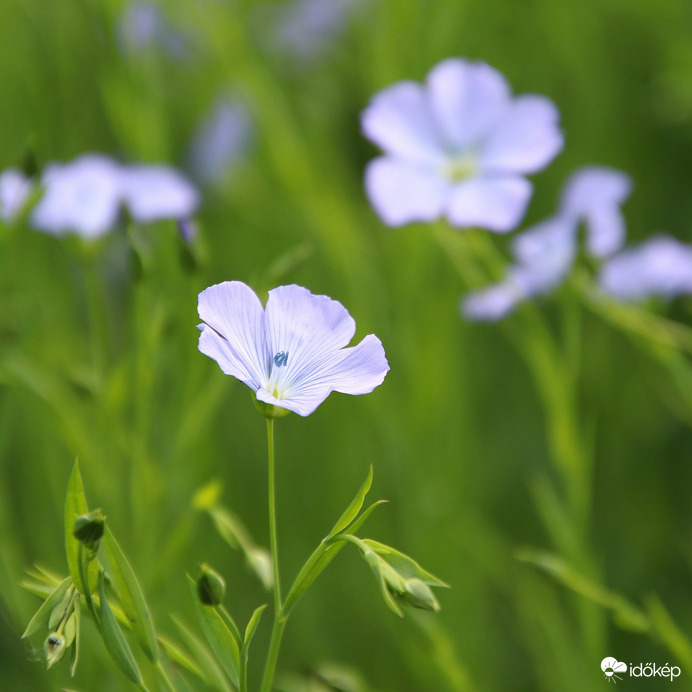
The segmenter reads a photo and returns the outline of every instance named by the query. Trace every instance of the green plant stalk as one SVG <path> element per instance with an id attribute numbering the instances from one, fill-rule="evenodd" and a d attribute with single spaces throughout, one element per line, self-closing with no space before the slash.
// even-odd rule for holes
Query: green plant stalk
<path id="1" fill-rule="evenodd" d="M 267 418 L 268 464 L 268 493 L 269 515 L 270 545 L 273 571 L 274 619 L 270 644 L 261 685 L 261 692 L 270 692 L 272 684 L 282 638 L 287 619 L 283 611 L 281 592 L 278 556 L 278 543 L 276 521 L 275 482 L 274 423 L 273 418 Z"/>

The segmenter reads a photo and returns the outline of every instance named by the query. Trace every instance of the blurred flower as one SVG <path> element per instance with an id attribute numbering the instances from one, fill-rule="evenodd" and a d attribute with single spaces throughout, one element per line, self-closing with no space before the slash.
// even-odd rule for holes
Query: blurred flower
<path id="1" fill-rule="evenodd" d="M 572 268 L 579 249 L 578 228 L 583 223 L 586 230 L 585 247 L 588 254 L 600 260 L 621 248 L 625 235 L 625 223 L 620 207 L 629 195 L 632 181 L 624 173 L 604 167 L 584 167 L 575 172 L 566 183 L 562 194 L 560 207 L 557 214 L 517 236 L 511 249 L 517 262 L 510 266 L 505 279 L 500 283 L 469 294 L 462 303 L 462 312 L 468 319 L 495 321 L 509 314 L 522 300 L 547 293 L 562 281 Z"/>
<path id="2" fill-rule="evenodd" d="M 199 295 L 198 311 L 202 321 L 199 348 L 201 352 L 217 361 L 223 372 L 237 378 L 254 390 L 258 401 L 295 412 L 303 416 L 309 415 L 333 391 L 351 394 L 369 393 L 382 382 L 389 368 L 380 339 L 369 334 L 355 347 L 345 348 L 355 333 L 355 322 L 341 304 L 325 296 L 312 294 L 306 289 L 296 285 L 282 286 L 269 291 L 265 310 L 253 291 L 241 281 L 230 281 L 209 287 Z"/>
<path id="3" fill-rule="evenodd" d="M 100 154 L 86 154 L 67 164 L 50 164 L 42 175 L 43 195 L 30 216 L 31 224 L 40 230 L 55 234 L 74 232 L 86 238 L 94 238 L 105 234 L 115 226 L 122 205 L 126 204 L 133 219 L 139 223 L 148 223 L 162 219 L 185 219 L 193 214 L 199 202 L 199 196 L 195 188 L 177 171 L 171 167 L 147 165 L 124 166 Z"/>
<path id="4" fill-rule="evenodd" d="M 478 226 L 499 232 L 511 231 L 521 221 L 532 192 L 532 186 L 524 175 L 537 172 L 547 165 L 563 147 L 563 136 L 558 126 L 559 114 L 553 102 L 540 95 L 524 95 L 512 98 L 509 86 L 501 73 L 484 63 L 448 58 L 432 69 L 423 85 L 408 80 L 390 86 L 375 96 L 362 114 L 362 127 L 365 135 L 384 150 L 385 154 L 369 163 L 365 175 L 366 192 L 376 211 L 385 223 L 395 226 L 414 221 L 431 221 L 443 215 L 456 227 Z"/>
<path id="5" fill-rule="evenodd" d="M 115 225 L 121 201 L 121 168 L 113 161 L 103 156 L 95 154 L 86 154 L 67 164 L 50 164 L 43 172 L 42 181 L 45 191 L 41 199 L 32 212 L 31 221 L 32 225 L 41 230 L 56 234 L 72 231 L 86 238 L 93 238 L 103 235 Z"/>
<path id="6" fill-rule="evenodd" d="M 136 165 L 122 168 L 122 190 L 123 198 L 133 219 L 140 223 L 148 223 L 164 219 L 186 219 L 194 213 L 199 203 L 199 196 L 197 190 L 180 172 L 168 166 L 158 165 Z"/>
<path id="7" fill-rule="evenodd" d="M 274 47 L 300 62 L 307 63 L 312 61 L 332 44 L 342 29 L 347 20 L 349 14 L 363 0 L 293 0 L 278 6 L 273 35 Z"/>
<path id="8" fill-rule="evenodd" d="M 184 55 L 186 50 L 184 37 L 172 27 L 165 18 L 160 6 L 155 2 L 136 1 L 128 3 L 117 21 L 117 31 L 120 42 L 124 48 L 135 53 L 140 53 L 153 48 L 161 47 L 169 54 L 176 57 Z"/>
<path id="9" fill-rule="evenodd" d="M 242 100 L 236 97 L 226 96 L 217 100 L 208 116 L 202 121 L 191 143 L 189 155 L 190 168 L 197 179 L 204 183 L 221 185 L 225 183 L 234 166 L 245 153 L 251 136 L 252 125 L 248 108 Z"/>
<path id="10" fill-rule="evenodd" d="M 3 221 L 8 222 L 14 219 L 22 209 L 27 201 L 32 189 L 32 180 L 24 176 L 18 169 L 8 169 L 0 173 L 0 217 Z"/>
<path id="11" fill-rule="evenodd" d="M 668 235 L 658 235 L 634 248 L 626 249 L 606 262 L 601 269 L 599 284 L 603 291 L 621 300 L 639 300 L 654 296 L 670 298 L 680 295 L 692 295 L 692 246 L 683 243 Z"/>

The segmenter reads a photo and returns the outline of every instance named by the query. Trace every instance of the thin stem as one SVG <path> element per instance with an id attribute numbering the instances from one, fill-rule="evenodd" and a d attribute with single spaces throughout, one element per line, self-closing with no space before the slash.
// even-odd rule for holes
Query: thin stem
<path id="1" fill-rule="evenodd" d="M 261 692 L 270 692 L 272 685 L 275 670 L 286 620 L 283 610 L 278 559 L 278 544 L 276 522 L 275 491 L 274 426 L 274 419 L 267 417 L 268 459 L 268 494 L 270 543 L 273 571 L 274 611 L 274 620 L 270 645 L 265 666 L 261 687 Z"/>
<path id="2" fill-rule="evenodd" d="M 158 660 L 155 666 L 155 669 L 159 677 L 166 688 L 170 692 L 177 692 L 177 689 L 168 675 L 165 669 L 162 664 L 161 660 Z"/>

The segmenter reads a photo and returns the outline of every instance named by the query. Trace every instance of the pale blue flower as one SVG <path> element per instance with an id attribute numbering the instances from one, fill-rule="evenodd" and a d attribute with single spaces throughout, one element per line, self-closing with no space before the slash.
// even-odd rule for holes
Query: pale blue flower
<path id="1" fill-rule="evenodd" d="M 9 222 L 16 218 L 18 214 L 22 211 L 27 202 L 33 186 L 32 180 L 24 175 L 18 169 L 11 168 L 0 173 L 0 217 L 4 222 Z"/>
<path id="2" fill-rule="evenodd" d="M 123 199 L 133 219 L 139 223 L 149 223 L 160 220 L 173 219 L 184 219 L 193 215 L 199 204 L 199 194 L 194 186 L 176 169 L 165 165 L 137 165 L 123 167 L 121 177 Z"/>
<path id="3" fill-rule="evenodd" d="M 531 297 L 546 294 L 561 282 L 570 271 L 575 261 L 579 247 L 578 230 L 583 223 L 586 231 L 585 248 L 588 254 L 597 259 L 608 257 L 620 248 L 625 239 L 625 222 L 620 208 L 630 193 L 631 182 L 628 176 L 614 169 L 594 166 L 581 168 L 570 177 L 563 190 L 560 207 L 557 214 L 517 236 L 512 246 L 515 262 L 508 268 L 505 280 L 488 288 L 470 293 L 461 304 L 462 313 L 469 319 L 495 321 L 511 313 L 520 302 Z"/>
<path id="4" fill-rule="evenodd" d="M 411 81 L 398 82 L 377 94 L 362 114 L 363 133 L 384 151 L 384 155 L 370 162 L 365 173 L 366 192 L 375 210 L 386 224 L 396 226 L 415 221 L 430 221 L 445 216 L 453 226 L 480 227 L 504 233 L 515 228 L 523 216 L 532 192 L 532 185 L 525 176 L 543 169 L 562 149 L 563 137 L 558 125 L 559 113 L 551 100 L 538 94 L 512 97 L 510 88 L 502 74 L 485 63 L 456 59 L 446 59 L 431 70 L 424 85 Z"/>
<path id="5" fill-rule="evenodd" d="M 116 223 L 121 203 L 122 191 L 120 166 L 107 157 L 96 154 L 86 154 L 67 164 L 50 164 L 44 169 L 41 182 L 45 189 L 42 197 L 31 214 L 30 222 L 37 229 L 55 234 L 73 232 L 85 238 L 95 238 L 108 232 Z"/>
<path id="6" fill-rule="evenodd" d="M 245 154 L 252 136 L 252 124 L 248 107 L 239 97 L 225 96 L 217 100 L 209 113 L 200 124 L 191 142 L 189 154 L 189 165 L 194 176 L 200 181 L 207 184 L 224 185 L 233 169 Z"/>
<path id="7" fill-rule="evenodd" d="M 182 34 L 174 29 L 167 20 L 159 4 L 155 2 L 145 1 L 135 1 L 127 4 L 118 19 L 117 24 L 118 38 L 123 48 L 137 54 L 156 48 L 163 48 L 170 56 L 179 57 L 184 55 L 186 51 L 185 39 Z"/>
<path id="8" fill-rule="evenodd" d="M 692 246 L 667 235 L 657 235 L 636 247 L 626 249 L 610 259 L 602 266 L 599 278 L 599 285 L 604 292 L 622 300 L 633 301 L 654 297 L 672 298 L 676 296 L 692 294 Z"/>
<path id="9" fill-rule="evenodd" d="M 191 217 L 200 202 L 198 192 L 184 176 L 172 167 L 161 165 L 146 165 L 126 166 L 100 154 L 86 154 L 69 163 L 48 165 L 42 174 L 43 195 L 31 213 L 30 222 L 37 229 L 55 234 L 72 232 L 86 238 L 94 238 L 104 235 L 116 225 L 122 206 L 126 207 L 135 222 L 146 223 L 166 219 L 176 220 Z"/>
<path id="10" fill-rule="evenodd" d="M 296 285 L 282 286 L 269 291 L 265 309 L 252 289 L 242 282 L 232 281 L 211 286 L 199 294 L 198 312 L 202 320 L 199 350 L 217 362 L 224 373 L 234 376 L 256 392 L 256 400 L 298 413 L 303 416 L 309 415 L 333 391 L 351 394 L 369 393 L 382 382 L 389 368 L 381 342 L 375 335 L 367 335 L 357 346 L 346 348 L 355 333 L 355 322 L 340 303 L 322 295 L 313 295 L 306 289 Z"/>

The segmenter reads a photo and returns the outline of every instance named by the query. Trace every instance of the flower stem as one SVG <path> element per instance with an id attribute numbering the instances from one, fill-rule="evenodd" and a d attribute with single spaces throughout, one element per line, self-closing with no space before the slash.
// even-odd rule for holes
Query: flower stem
<path id="1" fill-rule="evenodd" d="M 278 545 L 276 521 L 275 484 L 274 435 L 274 419 L 267 417 L 268 459 L 268 494 L 270 543 L 273 571 L 274 611 L 274 620 L 271 639 L 261 686 L 261 692 L 270 692 L 271 688 L 286 620 L 284 615 L 281 594 L 278 554 Z"/>

